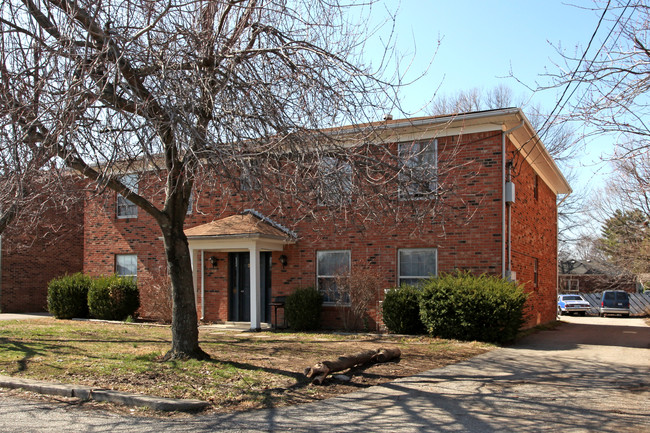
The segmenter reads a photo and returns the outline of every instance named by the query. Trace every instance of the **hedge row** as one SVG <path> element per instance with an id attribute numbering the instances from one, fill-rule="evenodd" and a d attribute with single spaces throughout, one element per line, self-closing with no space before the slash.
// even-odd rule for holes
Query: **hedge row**
<path id="1" fill-rule="evenodd" d="M 139 294 L 136 281 L 131 278 L 120 277 L 115 275 L 95 278 L 79 273 L 68 275 L 51 280 L 48 284 L 48 293 L 47 300 L 49 312 L 58 319 L 82 318 L 91 317 L 107 320 L 123 320 L 133 315 L 140 305 Z"/>
<path id="2" fill-rule="evenodd" d="M 405 286 L 389 290 L 386 295 L 383 305 L 383 320 L 389 331 L 396 333 L 413 334 L 426 332 L 430 335 L 445 338 L 503 343 L 513 340 L 524 322 L 523 307 L 527 297 L 522 287 L 497 277 L 484 275 L 476 276 L 469 273 L 458 272 L 454 274 L 448 274 L 426 280 L 419 287 Z"/>

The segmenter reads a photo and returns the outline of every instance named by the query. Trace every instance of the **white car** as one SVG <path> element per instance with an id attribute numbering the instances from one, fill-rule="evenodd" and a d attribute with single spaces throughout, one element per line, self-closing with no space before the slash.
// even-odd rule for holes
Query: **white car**
<path id="1" fill-rule="evenodd" d="M 583 316 L 591 309 L 590 304 L 579 294 L 563 294 L 558 296 L 557 307 L 558 316 L 559 315 L 576 313 Z"/>

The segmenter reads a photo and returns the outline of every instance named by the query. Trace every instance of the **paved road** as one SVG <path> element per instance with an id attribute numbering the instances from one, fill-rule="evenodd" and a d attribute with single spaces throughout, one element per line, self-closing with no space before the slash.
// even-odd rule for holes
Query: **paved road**
<path id="1" fill-rule="evenodd" d="M 188 419 L 167 420 L 136 418 L 89 411 L 64 405 L 25 401 L 8 397 L 0 391 L 0 432 L 50 432 L 73 431 L 114 432 L 152 432 L 169 431 L 188 432 L 227 431 L 231 432 L 304 431 L 349 432 L 355 431 L 410 432 L 646 432 L 650 431 L 650 328 L 640 319 L 577 317 L 563 319 L 566 323 L 555 330 L 541 332 L 529 337 L 512 347 L 495 350 L 465 362 L 337 398 L 301 406 L 228 415 L 195 416 Z"/>

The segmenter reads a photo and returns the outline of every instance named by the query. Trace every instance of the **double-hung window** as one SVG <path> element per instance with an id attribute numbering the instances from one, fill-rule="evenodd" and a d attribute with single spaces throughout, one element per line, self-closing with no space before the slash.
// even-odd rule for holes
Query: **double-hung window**
<path id="1" fill-rule="evenodd" d="M 398 285 L 416 285 L 423 280 L 437 275 L 437 250 L 434 248 L 414 248 L 412 249 L 402 249 L 398 250 Z"/>
<path id="2" fill-rule="evenodd" d="M 136 278 L 137 276 L 137 255 L 133 254 L 116 254 L 115 257 L 115 272 L 118 276 Z"/>
<path id="3" fill-rule="evenodd" d="M 240 183 L 240 187 L 242 191 L 255 191 L 261 189 L 261 182 L 257 175 L 259 171 L 259 162 L 251 159 L 242 158 L 241 163 Z"/>
<path id="4" fill-rule="evenodd" d="M 399 143 L 398 149 L 401 166 L 399 193 L 400 198 L 405 199 L 426 199 L 434 197 L 437 187 L 437 139 L 431 139 L 429 140 Z"/>
<path id="5" fill-rule="evenodd" d="M 137 206 L 129 200 L 124 198 L 121 194 L 117 194 L 117 218 L 137 218 Z M 123 176 L 120 180 L 123 184 L 130 189 L 134 193 L 138 194 L 138 176 L 135 174 L 131 174 Z"/>
<path id="6" fill-rule="evenodd" d="M 349 250 L 333 250 L 329 251 L 317 251 L 317 286 L 319 291 L 323 294 L 324 302 L 330 304 L 342 301 L 347 303 L 347 294 L 340 294 L 339 285 L 341 280 L 349 275 L 351 263 L 351 256 Z M 341 300 L 341 296 L 346 297 Z"/>
<path id="7" fill-rule="evenodd" d="M 322 157 L 320 164 L 320 168 L 322 183 L 322 188 L 319 194 L 319 203 L 325 205 L 342 204 L 350 202 L 352 189 L 352 168 L 349 162 L 333 157 Z"/>

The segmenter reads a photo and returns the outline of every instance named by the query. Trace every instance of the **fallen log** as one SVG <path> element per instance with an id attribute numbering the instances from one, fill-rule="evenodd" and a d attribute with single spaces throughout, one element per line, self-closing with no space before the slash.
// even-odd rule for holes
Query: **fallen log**
<path id="1" fill-rule="evenodd" d="M 344 355 L 333 361 L 323 361 L 316 363 L 314 366 L 305 368 L 304 373 L 307 377 L 312 379 L 312 384 L 318 385 L 322 384 L 326 377 L 331 373 L 346 370 L 356 366 L 374 363 L 386 362 L 400 358 L 401 352 L 399 348 L 389 348 L 387 349 L 382 348 L 375 350 L 369 350 L 351 355 Z"/>

